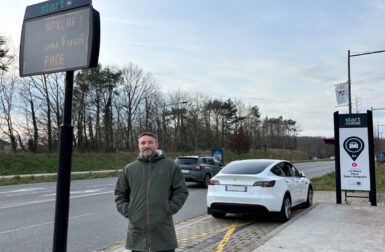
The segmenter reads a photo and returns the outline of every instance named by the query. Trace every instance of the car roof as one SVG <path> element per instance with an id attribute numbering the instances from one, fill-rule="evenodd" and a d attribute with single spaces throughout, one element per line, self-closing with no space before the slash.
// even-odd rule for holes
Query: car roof
<path id="1" fill-rule="evenodd" d="M 289 162 L 285 160 L 275 159 L 246 159 L 244 160 L 236 160 L 231 162 L 231 163 L 234 162 L 256 162 L 254 163 L 263 162 L 269 162 L 276 163 L 285 162 Z"/>
<path id="2" fill-rule="evenodd" d="M 212 156 L 204 155 L 184 155 L 176 157 L 179 158 L 197 158 L 201 157 L 212 158 Z"/>
<path id="3" fill-rule="evenodd" d="M 236 174 L 237 176 L 242 174 L 246 175 L 251 174 L 267 174 L 270 170 L 273 167 L 279 163 L 283 162 L 287 162 L 286 160 L 270 159 L 247 159 L 245 160 L 239 160 L 233 161 L 226 165 L 219 173 L 219 174 L 228 176 L 226 175 L 232 175 Z"/>
<path id="4" fill-rule="evenodd" d="M 283 162 L 287 162 L 291 163 L 289 161 L 277 159 L 246 159 L 244 160 L 236 160 L 229 163 L 229 164 L 240 163 L 250 163 L 250 164 L 254 163 L 254 164 L 258 163 L 262 163 L 271 162 L 266 168 L 270 166 L 273 166 L 279 163 Z"/>

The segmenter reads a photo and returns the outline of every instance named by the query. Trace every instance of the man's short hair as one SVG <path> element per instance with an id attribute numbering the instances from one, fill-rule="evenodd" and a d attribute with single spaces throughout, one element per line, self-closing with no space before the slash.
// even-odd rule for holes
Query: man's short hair
<path id="1" fill-rule="evenodd" d="M 140 138 L 144 136 L 150 136 L 154 138 L 155 138 L 156 142 L 158 142 L 158 137 L 155 133 L 149 132 L 144 132 L 138 135 L 138 142 Z"/>

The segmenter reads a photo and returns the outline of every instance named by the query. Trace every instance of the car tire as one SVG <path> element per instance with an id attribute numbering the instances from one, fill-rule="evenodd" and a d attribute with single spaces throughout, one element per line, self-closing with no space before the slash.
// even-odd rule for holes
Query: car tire
<path id="1" fill-rule="evenodd" d="M 313 202 L 313 190 L 311 186 L 309 186 L 308 191 L 307 197 L 307 201 L 304 203 L 304 207 L 307 208 L 311 206 L 312 206 Z"/>
<path id="2" fill-rule="evenodd" d="M 226 214 L 225 212 L 221 211 L 211 211 L 211 215 L 215 218 L 224 218 Z"/>
<path id="3" fill-rule="evenodd" d="M 206 174 L 202 183 L 202 185 L 204 188 L 208 188 L 208 184 L 211 177 L 210 174 Z"/>
<path id="4" fill-rule="evenodd" d="M 285 195 L 283 199 L 281 210 L 279 213 L 278 217 L 279 221 L 284 222 L 285 222 L 291 218 L 291 200 L 289 196 L 287 195 Z"/>

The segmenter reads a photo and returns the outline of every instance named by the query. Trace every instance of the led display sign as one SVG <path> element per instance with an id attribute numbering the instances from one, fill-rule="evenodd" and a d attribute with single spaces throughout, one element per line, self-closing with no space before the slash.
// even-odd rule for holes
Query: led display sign
<path id="1" fill-rule="evenodd" d="M 47 73 L 57 72 L 96 67 L 99 53 L 100 27 L 100 20 L 98 12 L 89 5 L 81 7 L 24 20 L 23 25 L 20 49 L 20 76 L 28 76 Z M 59 10 L 63 3 L 57 0 L 57 4 L 48 2 L 39 8 L 41 14 L 45 14 L 50 10 L 52 11 Z"/>

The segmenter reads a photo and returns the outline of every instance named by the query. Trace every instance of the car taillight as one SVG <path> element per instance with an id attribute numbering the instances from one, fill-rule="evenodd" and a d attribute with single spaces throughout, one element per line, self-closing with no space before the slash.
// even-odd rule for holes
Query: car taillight
<path id="1" fill-rule="evenodd" d="M 208 185 L 220 185 L 220 184 L 219 180 L 214 179 L 210 179 L 208 183 Z"/>
<path id="2" fill-rule="evenodd" d="M 195 168 L 196 170 L 200 170 L 201 168 L 201 166 L 200 165 L 196 165 Z"/>
<path id="3" fill-rule="evenodd" d="M 275 185 L 275 181 L 257 181 L 252 185 L 254 186 L 269 187 L 273 187 Z"/>

